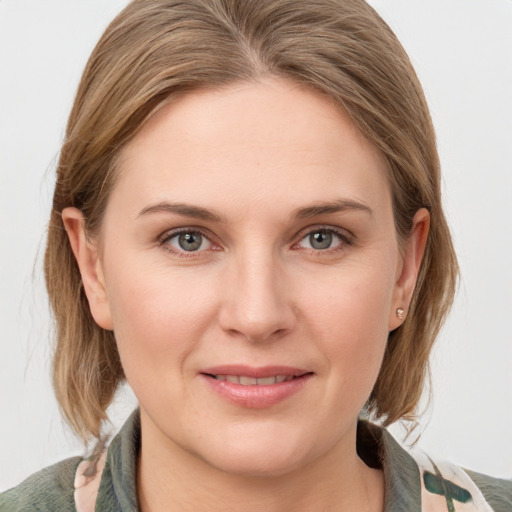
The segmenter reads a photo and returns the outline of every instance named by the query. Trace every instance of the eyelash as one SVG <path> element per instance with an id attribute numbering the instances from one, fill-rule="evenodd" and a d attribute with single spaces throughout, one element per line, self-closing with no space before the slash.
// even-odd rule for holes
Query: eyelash
<path id="1" fill-rule="evenodd" d="M 192 251 L 178 250 L 170 245 L 169 242 L 181 234 L 192 233 L 197 233 L 208 240 L 212 244 L 216 245 L 212 240 L 212 235 L 201 228 L 191 227 L 182 228 L 169 232 L 165 232 L 158 240 L 161 247 L 165 250 L 173 255 L 183 258 L 197 258 L 203 251 Z"/>
<path id="2" fill-rule="evenodd" d="M 355 237 L 350 233 L 344 230 L 330 226 L 324 226 L 320 225 L 320 226 L 309 227 L 302 231 L 297 236 L 300 240 L 292 245 L 292 247 L 296 247 L 309 236 L 315 233 L 329 233 L 339 238 L 340 242 L 338 245 L 324 249 L 302 248 L 315 256 L 323 256 L 337 253 L 343 251 L 349 246 L 355 245 Z"/>
<path id="3" fill-rule="evenodd" d="M 331 254 L 344 250 L 348 246 L 354 245 L 354 236 L 349 232 L 329 226 L 316 226 L 303 229 L 295 238 L 299 240 L 291 246 L 295 248 L 305 239 L 315 233 L 323 232 L 332 234 L 340 240 L 340 243 L 334 247 L 323 249 L 305 248 L 301 249 L 307 251 L 316 256 Z M 176 256 L 183 258 L 198 258 L 203 251 L 192 251 L 178 250 L 170 245 L 169 242 L 181 234 L 188 233 L 196 233 L 207 239 L 211 244 L 216 245 L 212 238 L 214 238 L 209 232 L 197 227 L 188 227 L 175 230 L 170 232 L 166 232 L 158 238 L 159 245 L 168 252 Z M 221 249 L 212 249 L 216 251 Z"/>

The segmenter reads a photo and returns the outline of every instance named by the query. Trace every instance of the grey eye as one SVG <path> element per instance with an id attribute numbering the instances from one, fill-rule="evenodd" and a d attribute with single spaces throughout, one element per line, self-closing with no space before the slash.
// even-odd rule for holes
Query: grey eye
<path id="1" fill-rule="evenodd" d="M 181 233 L 178 237 L 178 243 L 181 249 L 188 251 L 195 251 L 201 247 L 202 241 L 202 235 L 196 232 L 194 233 Z"/>
<path id="2" fill-rule="evenodd" d="M 334 248 L 341 245 L 346 242 L 346 241 L 342 235 L 333 230 L 327 229 L 318 229 L 312 231 L 303 238 L 299 243 L 300 248 L 319 250 L 320 251 Z"/>
<path id="3" fill-rule="evenodd" d="M 205 237 L 200 232 L 196 231 L 189 231 L 183 232 L 177 234 L 171 238 L 168 243 L 172 246 L 183 251 L 190 252 L 207 249 L 210 244 L 209 240 Z"/>
<path id="4" fill-rule="evenodd" d="M 323 230 L 319 231 L 309 234 L 309 243 L 312 248 L 321 250 L 330 248 L 332 244 L 333 240 L 333 236 L 332 232 L 327 231 Z"/>

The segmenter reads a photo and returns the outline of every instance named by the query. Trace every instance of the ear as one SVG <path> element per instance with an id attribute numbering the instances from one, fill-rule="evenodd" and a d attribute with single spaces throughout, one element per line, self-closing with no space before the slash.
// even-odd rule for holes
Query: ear
<path id="1" fill-rule="evenodd" d="M 397 278 L 394 291 L 392 306 L 389 319 L 389 331 L 396 329 L 404 322 L 414 291 L 421 263 L 424 253 L 430 225 L 430 215 L 427 209 L 421 208 L 416 213 L 413 219 L 410 235 L 406 243 L 400 264 L 397 270 Z M 396 314 L 399 308 L 403 309 L 403 317 L 401 318 Z"/>
<path id="2" fill-rule="evenodd" d="M 69 207 L 62 210 L 62 219 L 76 260 L 80 271 L 85 292 L 88 300 L 91 313 L 94 319 L 99 326 L 107 330 L 113 330 L 112 318 L 109 305 L 101 261 L 99 255 L 98 247 L 96 242 L 90 240 L 85 230 L 85 221 L 82 212 L 76 208 Z"/>

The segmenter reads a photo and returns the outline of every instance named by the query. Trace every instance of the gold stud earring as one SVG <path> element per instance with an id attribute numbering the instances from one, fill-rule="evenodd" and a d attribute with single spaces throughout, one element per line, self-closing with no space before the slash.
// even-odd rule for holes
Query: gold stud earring
<path id="1" fill-rule="evenodd" d="M 396 314 L 397 318 L 402 319 L 404 318 L 404 309 L 402 308 L 397 308 L 396 310 Z"/>

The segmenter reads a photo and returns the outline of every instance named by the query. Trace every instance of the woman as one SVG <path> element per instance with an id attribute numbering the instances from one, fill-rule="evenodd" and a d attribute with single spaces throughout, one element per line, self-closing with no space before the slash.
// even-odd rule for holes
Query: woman
<path id="1" fill-rule="evenodd" d="M 370 8 L 362 2 L 219 2 L 132 2 L 109 27 L 88 62 L 69 121 L 66 140 L 61 153 L 45 263 L 47 284 L 59 331 L 53 376 L 58 399 L 70 424 L 84 439 L 101 438 L 101 424 L 116 388 L 126 378 L 141 405 L 105 453 L 100 448 L 89 462 L 72 458 L 3 495 L 6 510 L 39 507 L 86 510 L 96 502 L 98 510 L 210 510 L 234 508 L 248 510 L 411 510 L 429 506 L 451 511 L 454 501 L 468 507 L 510 507 L 510 484 L 411 458 L 385 432 L 357 419 L 362 408 L 386 424 L 414 414 L 423 383 L 430 348 L 451 303 L 457 269 L 449 233 L 440 205 L 439 168 L 433 131 L 421 89 L 406 56 L 393 34 Z"/>

